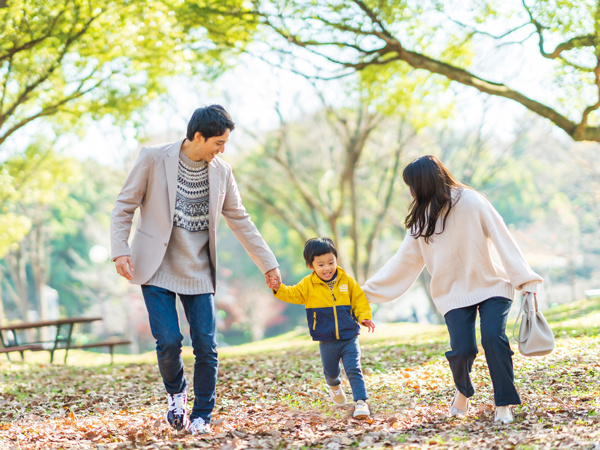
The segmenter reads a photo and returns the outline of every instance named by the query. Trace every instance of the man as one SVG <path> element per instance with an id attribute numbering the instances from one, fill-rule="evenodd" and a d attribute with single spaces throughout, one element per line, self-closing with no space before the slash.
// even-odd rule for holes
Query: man
<path id="1" fill-rule="evenodd" d="M 210 433 L 209 423 L 215 403 L 218 362 L 214 305 L 217 267 L 217 229 L 221 215 L 254 262 L 265 275 L 266 281 L 281 279 L 277 261 L 243 206 L 231 167 L 217 156 L 224 151 L 226 143 L 236 124 L 221 105 L 213 105 L 195 110 L 188 124 L 186 138 L 170 144 L 144 147 L 118 195 L 111 217 L 111 257 L 119 274 L 135 284 L 141 285 L 157 350 L 158 365 L 167 392 L 168 408 L 165 419 L 176 430 L 188 429 L 194 434 Z M 183 337 L 180 331 L 176 306 L 176 295 L 180 298 L 189 325 L 195 359 L 194 372 L 194 404 L 189 419 L 186 414 L 187 388 L 181 352 Z M 141 212 L 130 250 L 128 243 L 134 212 L 138 207 Z"/>

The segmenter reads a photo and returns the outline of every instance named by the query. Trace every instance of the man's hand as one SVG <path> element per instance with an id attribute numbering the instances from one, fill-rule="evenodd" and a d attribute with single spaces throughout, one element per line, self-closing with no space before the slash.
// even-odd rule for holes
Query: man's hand
<path id="1" fill-rule="evenodd" d="M 120 256 L 115 259 L 115 267 L 118 274 L 122 276 L 128 280 L 132 280 L 132 272 L 134 272 L 134 268 L 130 256 Z"/>
<path id="2" fill-rule="evenodd" d="M 375 329 L 375 325 L 373 321 L 369 319 L 366 319 L 362 321 L 362 324 L 369 329 L 367 330 L 373 333 Z"/>
<path id="3" fill-rule="evenodd" d="M 267 287 L 276 291 L 277 291 L 279 287 L 281 284 L 281 275 L 278 267 L 273 269 L 265 273 L 265 278 Z"/>

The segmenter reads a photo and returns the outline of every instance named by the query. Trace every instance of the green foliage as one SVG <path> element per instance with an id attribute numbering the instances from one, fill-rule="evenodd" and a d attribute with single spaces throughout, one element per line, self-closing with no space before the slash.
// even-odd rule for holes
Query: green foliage
<path id="1" fill-rule="evenodd" d="M 30 220 L 25 216 L 15 213 L 15 202 L 18 197 L 17 193 L 14 187 L 13 180 L 8 171 L 3 165 L 0 172 L 0 201 L 2 205 L 0 209 L 0 259 L 10 250 L 14 249 L 17 244 L 28 232 L 31 226 Z"/>
<path id="2" fill-rule="evenodd" d="M 446 95 L 450 82 L 422 71 L 413 71 L 403 62 L 394 62 L 381 67 L 368 66 L 359 73 L 360 79 L 360 87 L 363 93 L 364 101 L 386 116 L 403 116 L 415 130 L 420 130 L 432 124 L 450 118 L 454 113 L 454 99 L 452 95 Z"/>
<path id="3" fill-rule="evenodd" d="M 78 183 L 68 185 L 68 194 L 64 201 L 54 204 L 51 210 L 52 221 L 58 225 L 51 237 L 51 263 L 48 284 L 58 291 L 63 313 L 68 316 L 80 315 L 96 299 L 89 295 L 90 286 L 83 286 L 79 275 L 81 271 L 101 270 L 103 269 L 82 266 L 82 262 L 89 261 L 89 251 L 92 246 L 107 242 L 110 214 L 123 179 L 123 174 L 115 171 L 92 160 L 77 163 L 81 178 Z M 97 286 L 97 296 L 106 291 L 111 293 L 110 286 Z"/>
<path id="4" fill-rule="evenodd" d="M 133 1 L 129 0 L 26 0 L 10 0 L 7 7 L 0 10 L 0 143 L 28 123 L 43 117 L 50 118 L 58 128 L 69 129 L 83 117 L 100 118 L 108 113 L 121 122 L 132 117 L 132 113 L 146 106 L 150 100 L 165 91 L 164 78 L 174 74 L 212 76 L 228 66 L 227 56 L 240 52 L 251 35 L 253 28 L 251 17 L 231 14 L 224 17 L 223 12 L 238 9 L 242 1 L 230 0 L 217 5 L 212 1 L 181 2 L 174 0 Z"/>
<path id="5" fill-rule="evenodd" d="M 57 154 L 50 149 L 50 145 L 40 138 L 29 145 L 23 154 L 18 154 L 6 160 L 5 167 L 12 177 L 15 187 L 21 195 L 18 208 L 23 211 L 31 213 L 30 217 L 35 217 L 34 211 L 38 211 L 61 201 L 67 196 L 67 184 L 77 184 L 80 180 L 80 174 L 75 160 Z"/>
<path id="6" fill-rule="evenodd" d="M 27 217 L 11 213 L 2 213 L 0 216 L 0 258 L 2 258 L 9 250 L 14 249 L 18 242 L 26 235 L 30 228 L 31 224 Z"/>
<path id="7" fill-rule="evenodd" d="M 3 239 L 7 239 L 6 250 L 13 250 L 20 245 L 25 251 L 16 253 L 31 273 L 33 253 L 42 251 L 44 256 L 43 264 L 49 278 L 35 282 L 46 282 L 58 291 L 63 314 L 74 315 L 81 314 L 87 304 L 93 300 L 79 290 L 80 283 L 76 272 L 82 260 L 87 261 L 90 247 L 104 241 L 112 206 L 123 176 L 93 161 L 81 161 L 58 154 L 50 149 L 51 144 L 37 139 L 23 153 L 12 156 L 4 164 L 4 173 L 10 177 L 10 210 L 0 214 L 0 224 L 12 222 L 12 230 L 17 227 L 16 217 L 28 226 L 20 229 L 20 233 L 2 234 Z M 16 273 L 10 273 L 5 282 L 14 284 L 21 282 L 33 285 L 34 280 L 15 280 Z"/>

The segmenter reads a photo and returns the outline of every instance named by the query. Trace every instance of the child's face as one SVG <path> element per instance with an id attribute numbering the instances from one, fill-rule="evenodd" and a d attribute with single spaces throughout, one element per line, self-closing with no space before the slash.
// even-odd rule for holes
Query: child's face
<path id="1" fill-rule="evenodd" d="M 337 263 L 336 256 L 332 253 L 328 253 L 323 255 L 315 257 L 312 264 L 307 266 L 316 273 L 322 280 L 329 281 L 334 275 L 336 271 Z"/>

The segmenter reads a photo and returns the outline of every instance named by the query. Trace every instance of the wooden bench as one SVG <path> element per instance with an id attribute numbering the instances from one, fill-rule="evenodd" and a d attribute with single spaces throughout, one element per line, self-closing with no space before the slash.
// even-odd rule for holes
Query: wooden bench
<path id="1" fill-rule="evenodd" d="M 0 347 L 0 353 L 6 353 L 8 357 L 9 352 L 20 352 L 22 360 L 24 356 L 24 351 L 32 351 L 45 350 L 41 344 L 27 344 L 25 345 L 16 345 L 5 347 Z"/>
<path id="2" fill-rule="evenodd" d="M 19 352 L 23 361 L 25 351 L 48 351 L 50 354 L 50 363 L 53 363 L 54 352 L 58 350 L 65 350 L 65 354 L 64 363 L 67 364 L 68 351 L 71 349 L 83 349 L 99 347 L 108 347 L 111 355 L 111 364 L 113 363 L 114 357 L 114 347 L 118 345 L 126 345 L 131 344 L 131 340 L 119 339 L 112 339 L 104 341 L 81 344 L 77 344 L 72 341 L 72 337 L 73 329 L 76 324 L 81 324 L 101 320 L 101 317 L 79 317 L 75 318 L 66 318 L 54 320 L 25 323 L 18 323 L 0 327 L 0 354 L 5 353 L 10 362 L 9 352 Z M 54 340 L 45 342 L 20 342 L 17 332 L 27 329 L 33 329 L 38 330 L 43 327 L 56 327 L 56 336 Z M 8 332 L 12 333 L 12 340 L 10 343 L 5 333 Z"/>
<path id="3" fill-rule="evenodd" d="M 114 356 L 114 347 L 118 345 L 127 345 L 131 344 L 131 340 L 120 339 L 122 340 L 116 340 L 112 339 L 110 340 L 102 341 L 98 342 L 94 342 L 83 344 L 73 344 L 69 346 L 69 349 L 85 349 L 103 347 L 108 347 L 111 357 L 111 364 L 113 364 Z M 66 354 L 65 356 L 65 364 L 66 362 Z"/>

